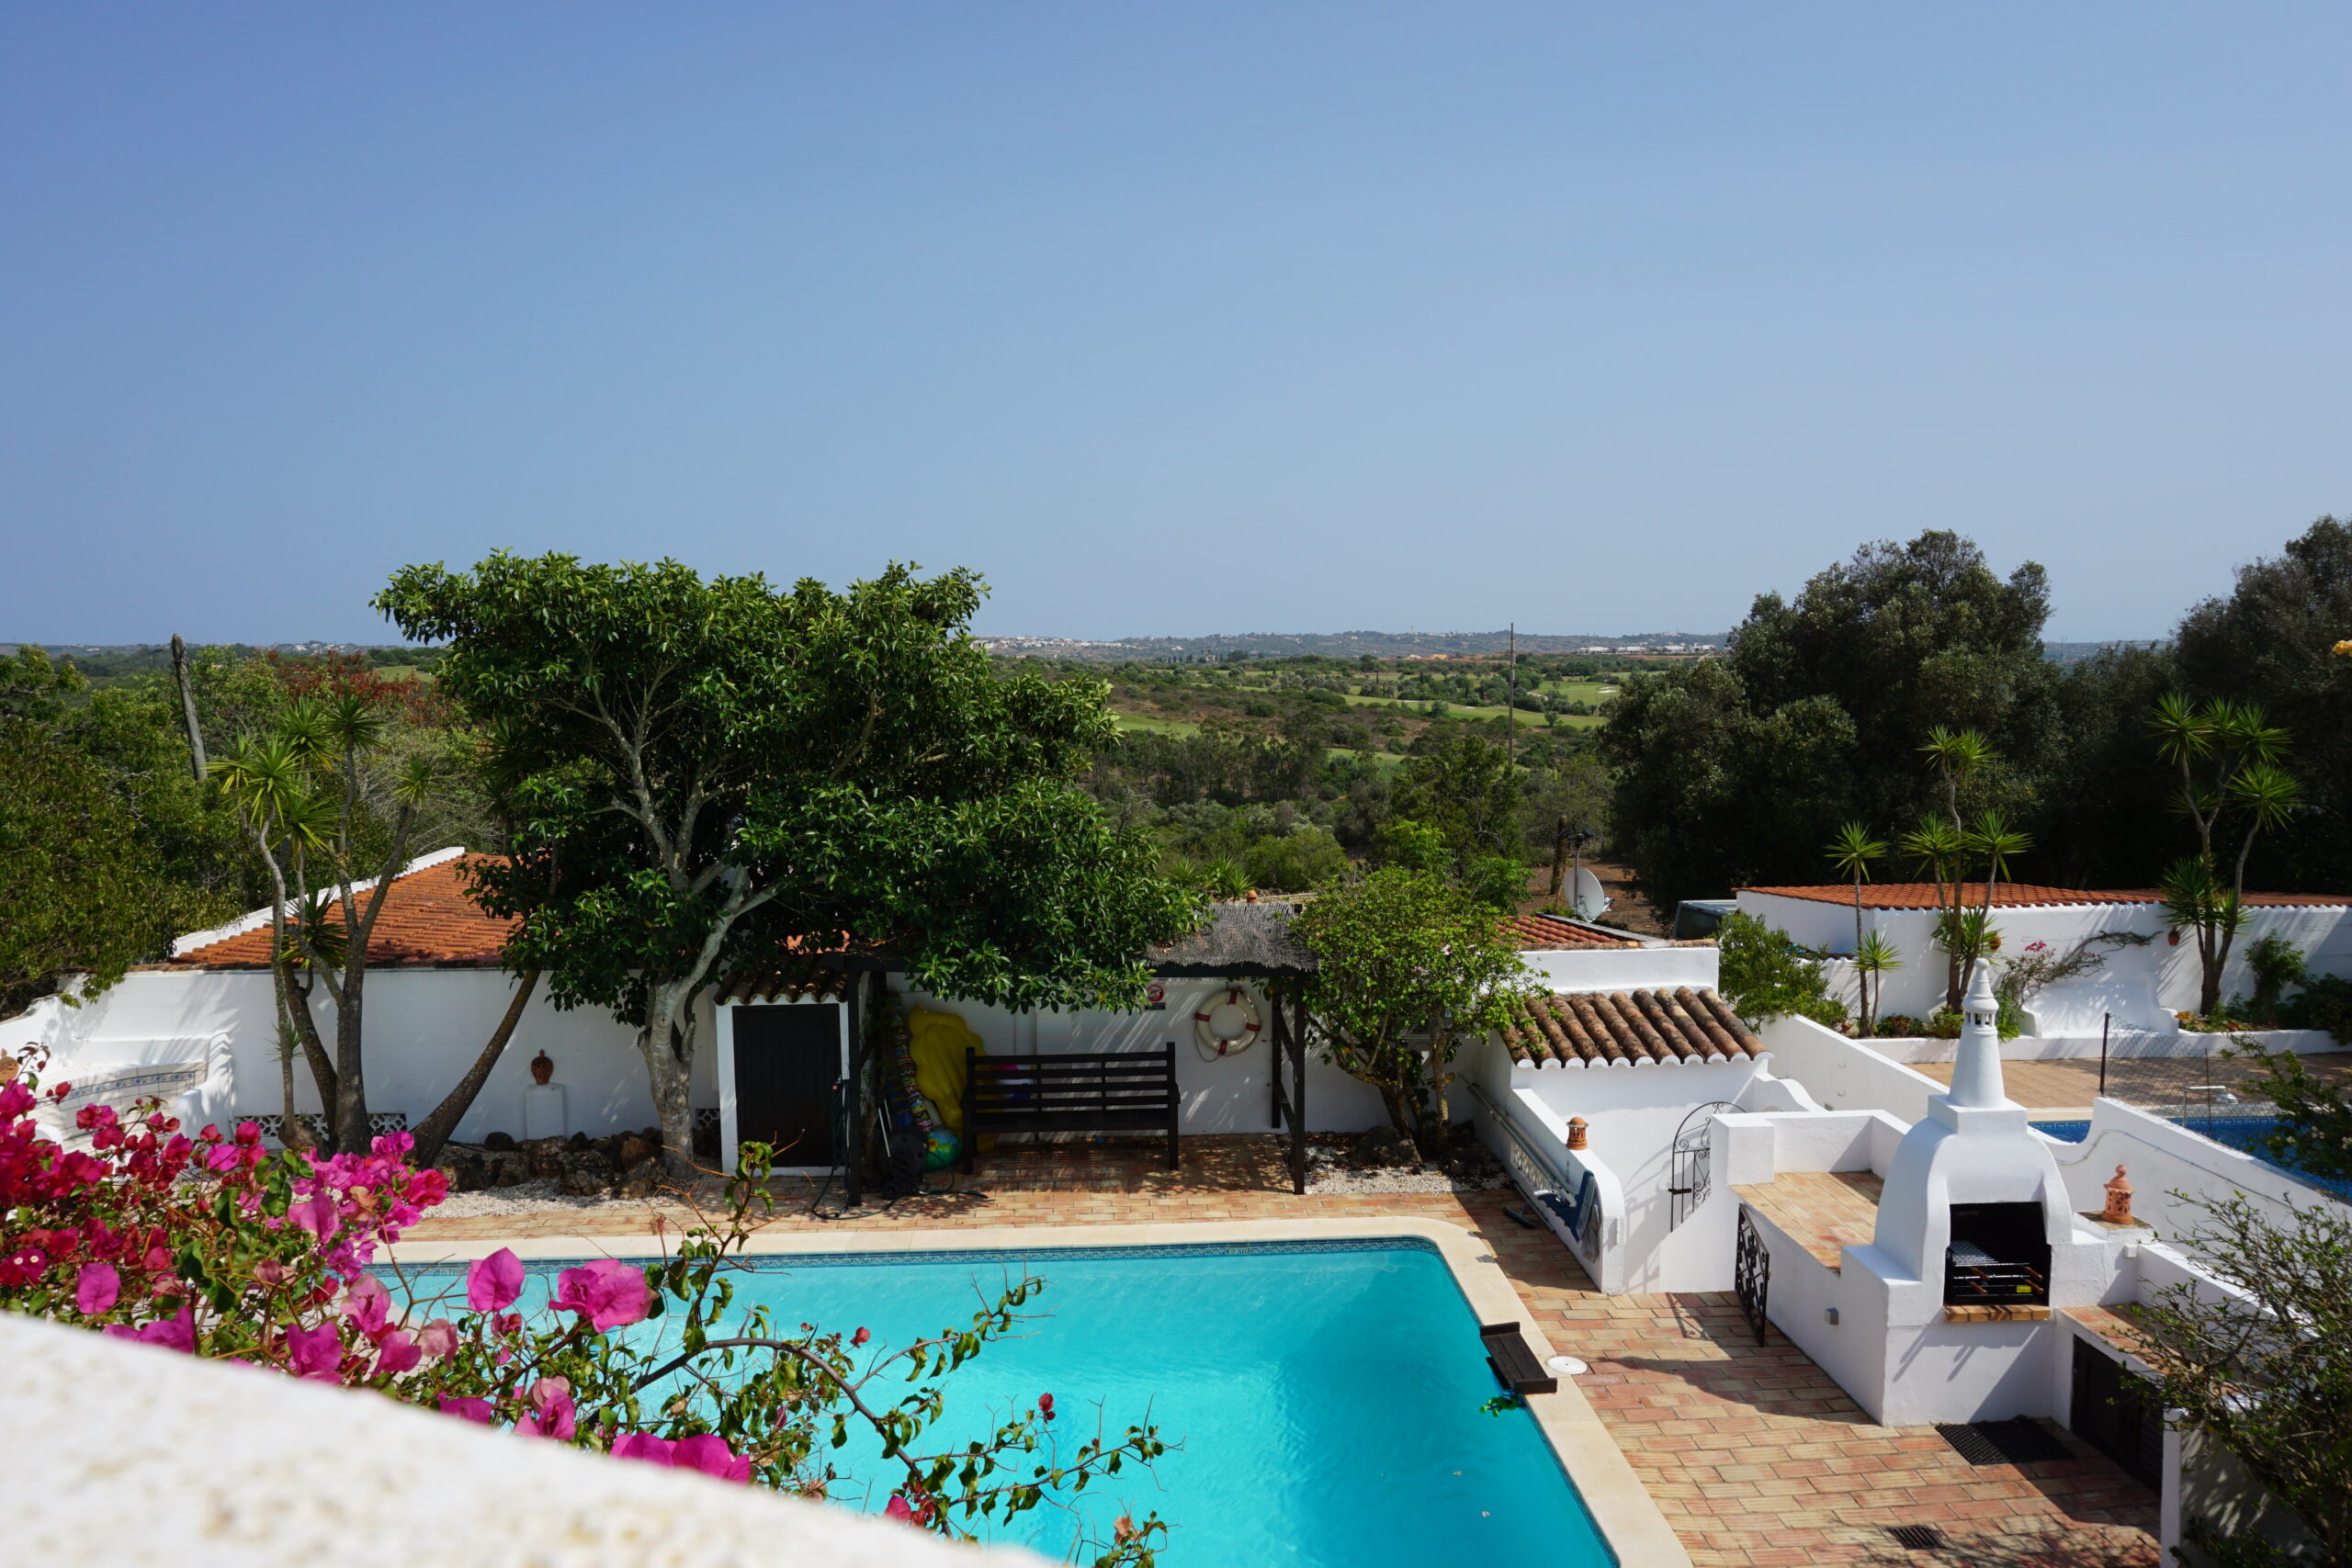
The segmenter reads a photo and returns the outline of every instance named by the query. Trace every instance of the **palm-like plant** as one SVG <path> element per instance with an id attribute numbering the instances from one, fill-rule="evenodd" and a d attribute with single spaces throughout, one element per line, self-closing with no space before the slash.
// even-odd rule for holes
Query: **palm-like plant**
<path id="1" fill-rule="evenodd" d="M 1883 998 L 1883 976 L 1903 966 L 1899 948 L 1881 933 L 1872 931 L 1858 945 L 1854 964 L 1860 977 L 1861 1005 L 1860 1034 L 1866 1038 L 1874 1036 L 1879 999 Z"/>
<path id="2" fill-rule="evenodd" d="M 1984 895 L 1978 914 L 1981 931 L 1990 933 L 1991 911 L 1998 884 L 2007 871 L 2010 859 L 2031 852 L 2031 837 L 2010 828 L 2003 813 L 1989 809 L 1979 813 L 1973 826 L 1962 836 L 1967 851 L 1984 859 L 1986 872 Z M 1961 983 L 1963 996 L 1972 983 L 1974 957 L 1964 964 Z"/>
<path id="3" fill-rule="evenodd" d="M 1887 853 L 1887 844 L 1871 837 L 1866 825 L 1857 819 L 1842 823 L 1835 838 L 1825 847 L 1824 853 L 1838 874 L 1852 878 L 1856 950 L 1858 954 L 1863 942 L 1863 921 L 1860 891 L 1862 883 L 1869 878 L 1871 865 Z M 1858 999 L 1866 1020 L 1869 1012 L 1866 980 L 1859 982 L 1864 992 Z"/>
<path id="4" fill-rule="evenodd" d="M 1918 870 L 1931 875 L 1936 886 L 1939 931 L 1958 917 L 1960 896 L 1959 883 L 1968 849 L 1967 833 L 1959 824 L 1928 815 L 1901 840 L 1901 851 L 1912 859 Z M 1960 959 L 1948 946 L 1947 1007 L 1957 1008 L 1960 994 Z"/>
<path id="5" fill-rule="evenodd" d="M 2290 745 L 2287 731 L 2271 724 L 2259 705 L 2217 699 L 2195 705 L 2176 693 L 2160 697 L 2148 726 L 2161 757 L 2179 771 L 2177 808 L 2189 819 L 2198 835 L 2197 874 L 2190 877 L 2184 863 L 2168 873 L 2164 887 L 2168 915 L 2177 928 L 2195 930 L 2201 971 L 2199 1012 L 2210 1016 L 2219 1007 L 2222 977 L 2242 924 L 2245 874 L 2252 845 L 2258 834 L 2283 827 L 2301 803 L 2301 784 L 2278 762 Z M 2245 825 L 2230 875 L 2224 882 L 2215 841 L 2224 819 L 2233 812 Z"/>

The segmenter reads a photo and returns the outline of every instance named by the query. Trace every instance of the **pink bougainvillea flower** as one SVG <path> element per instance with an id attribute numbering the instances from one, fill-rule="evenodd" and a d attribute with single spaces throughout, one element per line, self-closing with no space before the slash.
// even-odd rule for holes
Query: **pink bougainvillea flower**
<path id="1" fill-rule="evenodd" d="M 650 1292 L 641 1269 L 605 1258 L 559 1274 L 557 1293 L 551 1303 L 557 1309 L 578 1313 L 600 1332 L 639 1322 L 648 1314 Z"/>
<path id="2" fill-rule="evenodd" d="M 628 1433 L 615 1440 L 610 1451 L 614 1457 L 650 1463 L 667 1468 L 673 1466 L 675 1445 L 672 1440 L 643 1433 Z"/>
<path id="3" fill-rule="evenodd" d="M 570 1440 L 576 1433 L 575 1406 L 568 1379 L 557 1376 L 539 1379 L 530 1389 L 528 1400 L 534 1413 L 527 1429 L 540 1436 L 561 1440 Z"/>
<path id="4" fill-rule="evenodd" d="M 886 1509 L 886 1517 L 904 1522 L 911 1522 L 914 1512 L 902 1495 L 895 1495 L 890 1499 Z"/>
<path id="5" fill-rule="evenodd" d="M 119 1299 L 120 1287 L 119 1274 L 112 1265 L 101 1261 L 83 1265 L 77 1273 L 75 1290 L 76 1307 L 84 1315 L 98 1315 L 110 1310 Z"/>
<path id="6" fill-rule="evenodd" d="M 375 1371 L 379 1374 L 396 1376 L 414 1369 L 423 1359 L 415 1337 L 403 1330 L 391 1329 L 378 1341 L 378 1358 Z"/>
<path id="7" fill-rule="evenodd" d="M 139 1337 L 141 1341 L 191 1354 L 196 1348 L 193 1306 L 184 1306 L 171 1318 L 152 1322 L 140 1328 Z"/>
<path id="8" fill-rule="evenodd" d="M 435 1359 L 453 1354 L 458 1346 L 458 1337 L 455 1327 L 447 1318 L 436 1318 L 427 1324 L 416 1333 L 415 1341 L 420 1355 Z"/>
<path id="9" fill-rule="evenodd" d="M 363 1275 L 347 1287 L 340 1310 L 343 1315 L 362 1333 L 374 1337 L 389 1326 L 390 1303 L 389 1292 L 379 1280 L 371 1275 Z"/>
<path id="10" fill-rule="evenodd" d="M 510 1337 L 519 1335 L 523 1328 L 523 1315 L 519 1313 L 492 1315 L 492 1327 L 493 1333 L 503 1337 Z"/>
<path id="11" fill-rule="evenodd" d="M 853 1348 L 861 1347 L 867 1343 L 870 1337 L 869 1330 L 865 1326 L 861 1326 L 856 1329 L 850 1341 Z"/>
<path id="12" fill-rule="evenodd" d="M 486 1398 L 442 1395 L 438 1406 L 441 1412 L 480 1424 L 488 1425 L 492 1421 L 492 1402 Z"/>
<path id="13" fill-rule="evenodd" d="M 736 1456 L 722 1438 L 715 1435 L 704 1434 L 678 1439 L 671 1461 L 673 1468 L 695 1470 L 719 1479 L 748 1483 L 750 1472 L 749 1458 Z"/>
<path id="14" fill-rule="evenodd" d="M 339 1332 L 333 1323 L 325 1323 L 312 1328 L 288 1327 L 287 1334 L 288 1371 L 297 1377 L 327 1382 L 337 1382 L 337 1371 L 342 1356 L 342 1345 Z"/>
<path id="15" fill-rule="evenodd" d="M 293 1203 L 288 1212 L 288 1217 L 299 1228 L 316 1235 L 322 1241 L 334 1236 L 342 1224 L 333 1196 L 325 1192 L 320 1192 L 308 1199 Z"/>
<path id="16" fill-rule="evenodd" d="M 520 1259 L 510 1248 L 503 1248 L 470 1266 L 468 1278 L 468 1303 L 474 1312 L 501 1313 L 520 1296 L 526 1274 Z"/>
<path id="17" fill-rule="evenodd" d="M 1039 1395 L 1038 1407 L 1045 1419 L 1049 1422 L 1055 1419 L 1055 1404 L 1053 1395 L 1048 1393 Z"/>

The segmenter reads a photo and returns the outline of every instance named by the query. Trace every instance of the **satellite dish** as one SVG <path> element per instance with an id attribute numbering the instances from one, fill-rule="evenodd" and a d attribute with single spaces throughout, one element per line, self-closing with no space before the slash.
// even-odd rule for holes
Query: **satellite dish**
<path id="1" fill-rule="evenodd" d="M 1604 893 L 1600 882 L 1591 871 L 1578 866 L 1574 870 L 1571 906 L 1577 918 L 1588 920 L 1597 920 L 1613 903 Z"/>

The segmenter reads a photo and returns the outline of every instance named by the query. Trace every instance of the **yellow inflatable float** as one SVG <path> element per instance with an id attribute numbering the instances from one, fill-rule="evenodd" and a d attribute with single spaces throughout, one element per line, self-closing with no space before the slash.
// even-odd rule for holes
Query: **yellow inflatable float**
<path id="1" fill-rule="evenodd" d="M 942 1124 L 962 1136 L 962 1101 L 967 1081 L 967 1049 L 986 1055 L 980 1037 L 956 1013 L 914 1005 L 908 1010 L 907 1021 L 917 1089 L 930 1100 Z"/>

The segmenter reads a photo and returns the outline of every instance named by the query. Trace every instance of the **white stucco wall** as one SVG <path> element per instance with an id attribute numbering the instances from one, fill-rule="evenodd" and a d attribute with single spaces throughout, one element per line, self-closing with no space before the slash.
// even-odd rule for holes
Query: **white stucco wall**
<path id="1" fill-rule="evenodd" d="M 2196 1007 L 2201 973 L 2192 939 L 2173 942 L 2159 905 L 2133 904 L 1996 908 L 1993 917 L 2007 955 L 2040 940 L 2063 952 L 2106 931 L 2130 931 L 2153 937 L 2146 945 L 2109 948 L 2104 964 L 2088 976 L 2047 988 L 2035 1001 L 2039 1034 L 2097 1034 L 2103 1015 L 2112 1015 L 2118 1027 L 2161 1032 L 2171 1028 L 2171 1014 Z M 2352 976 L 2352 908 L 2336 906 L 2252 907 L 2223 976 L 2223 997 L 2252 991 L 2253 978 L 2243 955 L 2261 937 L 2276 932 L 2302 949 L 2314 973 Z M 1925 1017 L 1941 1004 L 1948 960 L 1933 942 L 1933 910 L 1863 910 L 1863 931 L 1885 936 L 1903 953 L 1904 967 L 1887 976 L 1879 1011 Z M 1739 908 L 1814 949 L 1850 954 L 1856 936 L 1852 906 L 1745 891 L 1736 895 Z M 1838 964 L 1835 978 L 1850 1002 L 1849 965 Z"/>
<path id="2" fill-rule="evenodd" d="M 1791 1016 L 1771 1021 L 1757 1032 L 1770 1054 L 1778 1075 L 1799 1082 L 1827 1110 L 1884 1110 L 1907 1124 L 1926 1114 L 1928 1097 L 1944 1092 L 1944 1086 L 1908 1066 L 1807 1019 Z"/>
<path id="3" fill-rule="evenodd" d="M 281 1110 L 282 1092 L 270 978 L 262 972 L 154 970 L 136 972 L 80 1009 L 54 1008 L 26 1015 L 52 1054 L 50 1081 L 119 1061 L 167 1059 L 173 1041 L 218 1032 L 230 1039 L 230 1080 L 201 1114 L 222 1122 Z M 437 1105 L 477 1057 L 512 998 L 514 978 L 498 970 L 389 968 L 371 972 L 367 982 L 365 1057 L 370 1111 L 406 1112 L 413 1125 Z M 542 990 L 535 995 L 505 1051 L 456 1134 L 462 1141 L 477 1141 L 492 1130 L 523 1135 L 522 1091 L 531 1081 L 527 1064 L 543 1048 L 555 1065 L 554 1081 L 564 1086 L 571 1130 L 598 1135 L 657 1122 L 633 1031 L 594 1008 L 558 1011 Z M 716 1106 L 717 1088 L 710 1013 L 706 1001 L 693 1079 L 695 1104 Z M 308 1067 L 299 1057 L 294 1071 L 297 1111 L 321 1110 Z M 334 1048 L 334 1008 L 323 994 L 313 994 L 314 1017 L 331 1053 Z"/>
<path id="4" fill-rule="evenodd" d="M 1713 945 L 1686 947 L 1663 946 L 1637 949 L 1578 949 L 1526 951 L 1521 954 L 1522 961 L 1557 993 L 1716 987 L 1720 976 L 1720 952 Z"/>
<path id="5" fill-rule="evenodd" d="M 902 993 L 910 1003 L 956 1014 L 978 1034 L 991 1055 L 1150 1050 L 1175 1042 L 1184 1134 L 1271 1132 L 1272 1010 L 1261 987 L 1238 981 L 1257 998 L 1264 1028 L 1250 1049 L 1223 1056 L 1204 1055 L 1196 1044 L 1193 1014 L 1205 999 L 1226 989 L 1227 981 L 1168 979 L 1163 1010 L 1131 1012 L 1096 1011 L 1017 1013 L 1002 1008 L 933 998 L 917 990 Z M 1306 1095 L 1306 1123 L 1314 1131 L 1355 1132 L 1388 1124 L 1376 1090 L 1324 1062 L 1309 1050 Z M 1457 1121 L 1469 1113 L 1467 1106 L 1451 1108 Z"/>
<path id="6" fill-rule="evenodd" d="M 2075 1207 L 2086 1211 L 2103 1206 L 2105 1184 L 2121 1164 L 2133 1188 L 2133 1213 L 2163 1240 L 2180 1241 L 2199 1227 L 2203 1217 L 2197 1201 L 2243 1196 L 2279 1224 L 2291 1224 L 2292 1209 L 2335 1201 L 2322 1190 L 2301 1183 L 2249 1156 L 2162 1118 L 2115 1100 L 2100 1099 L 2093 1103 L 2090 1130 L 2082 1145 L 2050 1141 Z"/>

